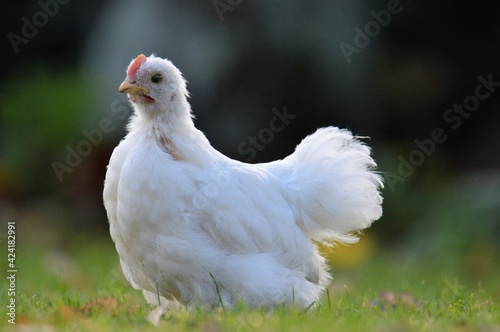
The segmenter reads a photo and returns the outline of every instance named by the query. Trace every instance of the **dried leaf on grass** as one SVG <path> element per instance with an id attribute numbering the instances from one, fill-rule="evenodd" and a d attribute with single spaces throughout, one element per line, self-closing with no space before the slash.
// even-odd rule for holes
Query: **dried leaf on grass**
<path id="1" fill-rule="evenodd" d="M 98 298 L 78 308 L 78 312 L 81 314 L 85 314 L 86 315 L 92 312 L 103 310 L 113 311 L 114 310 L 118 307 L 118 302 L 115 298 L 111 297 L 101 297 L 103 298 Z"/>
<path id="2" fill-rule="evenodd" d="M 378 307 L 382 308 L 393 307 L 400 305 L 407 308 L 413 308 L 417 309 L 420 307 L 420 303 L 413 295 L 406 293 L 397 292 L 391 291 L 384 291 L 380 293 L 378 298 L 372 302 L 372 307 Z"/>

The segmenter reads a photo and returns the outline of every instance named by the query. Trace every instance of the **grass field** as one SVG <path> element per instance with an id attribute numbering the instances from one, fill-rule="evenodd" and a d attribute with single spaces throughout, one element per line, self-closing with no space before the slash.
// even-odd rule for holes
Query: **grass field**
<path id="1" fill-rule="evenodd" d="M 67 246 L 64 251 L 29 243 L 18 243 L 16 261 L 18 271 L 16 277 L 16 325 L 7 322 L 8 287 L 5 283 L 1 291 L 3 313 L 0 330 L 13 331 L 147 331 L 165 330 L 172 331 L 324 331 L 500 331 L 500 269 L 498 262 L 484 268 L 463 258 L 445 252 L 441 258 L 425 261 L 399 251 L 387 249 L 377 249 L 368 238 L 351 248 L 338 247 L 338 255 L 331 254 L 334 280 L 321 302 L 314 308 L 304 311 L 278 308 L 271 312 L 247 309 L 242 306 L 228 311 L 221 308 L 210 312 L 180 310 L 165 313 L 157 328 L 146 319 L 152 308 L 146 304 L 140 292 L 133 289 L 124 281 L 113 244 L 109 239 L 95 240 L 84 239 Z"/>

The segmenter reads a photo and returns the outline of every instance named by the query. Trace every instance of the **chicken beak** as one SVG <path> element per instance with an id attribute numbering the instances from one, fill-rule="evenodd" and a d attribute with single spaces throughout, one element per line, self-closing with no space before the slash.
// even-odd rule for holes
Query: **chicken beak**
<path id="1" fill-rule="evenodd" d="M 135 83 L 136 82 L 131 82 L 127 80 L 124 80 L 119 87 L 119 93 L 135 93 L 139 94 L 141 93 L 145 94 L 149 94 L 149 90 L 146 88 Z"/>

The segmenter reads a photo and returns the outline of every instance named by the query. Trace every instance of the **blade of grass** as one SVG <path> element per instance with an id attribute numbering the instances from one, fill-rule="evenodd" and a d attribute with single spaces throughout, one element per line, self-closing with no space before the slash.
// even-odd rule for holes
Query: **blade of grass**
<path id="1" fill-rule="evenodd" d="M 218 304 L 223 308 L 221 309 L 225 310 L 224 304 L 220 293 L 219 287 L 217 283 L 215 278 L 211 272 L 209 272 L 210 275 L 215 285 L 216 290 L 218 298 Z"/>

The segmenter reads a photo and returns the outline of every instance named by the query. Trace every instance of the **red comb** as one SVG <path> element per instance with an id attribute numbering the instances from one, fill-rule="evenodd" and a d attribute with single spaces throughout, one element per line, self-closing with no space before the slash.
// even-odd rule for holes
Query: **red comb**
<path id="1" fill-rule="evenodd" d="M 139 67 L 146 61 L 146 57 L 144 54 L 140 54 L 132 63 L 129 68 L 128 71 L 127 75 L 130 76 L 134 76 Z"/>

